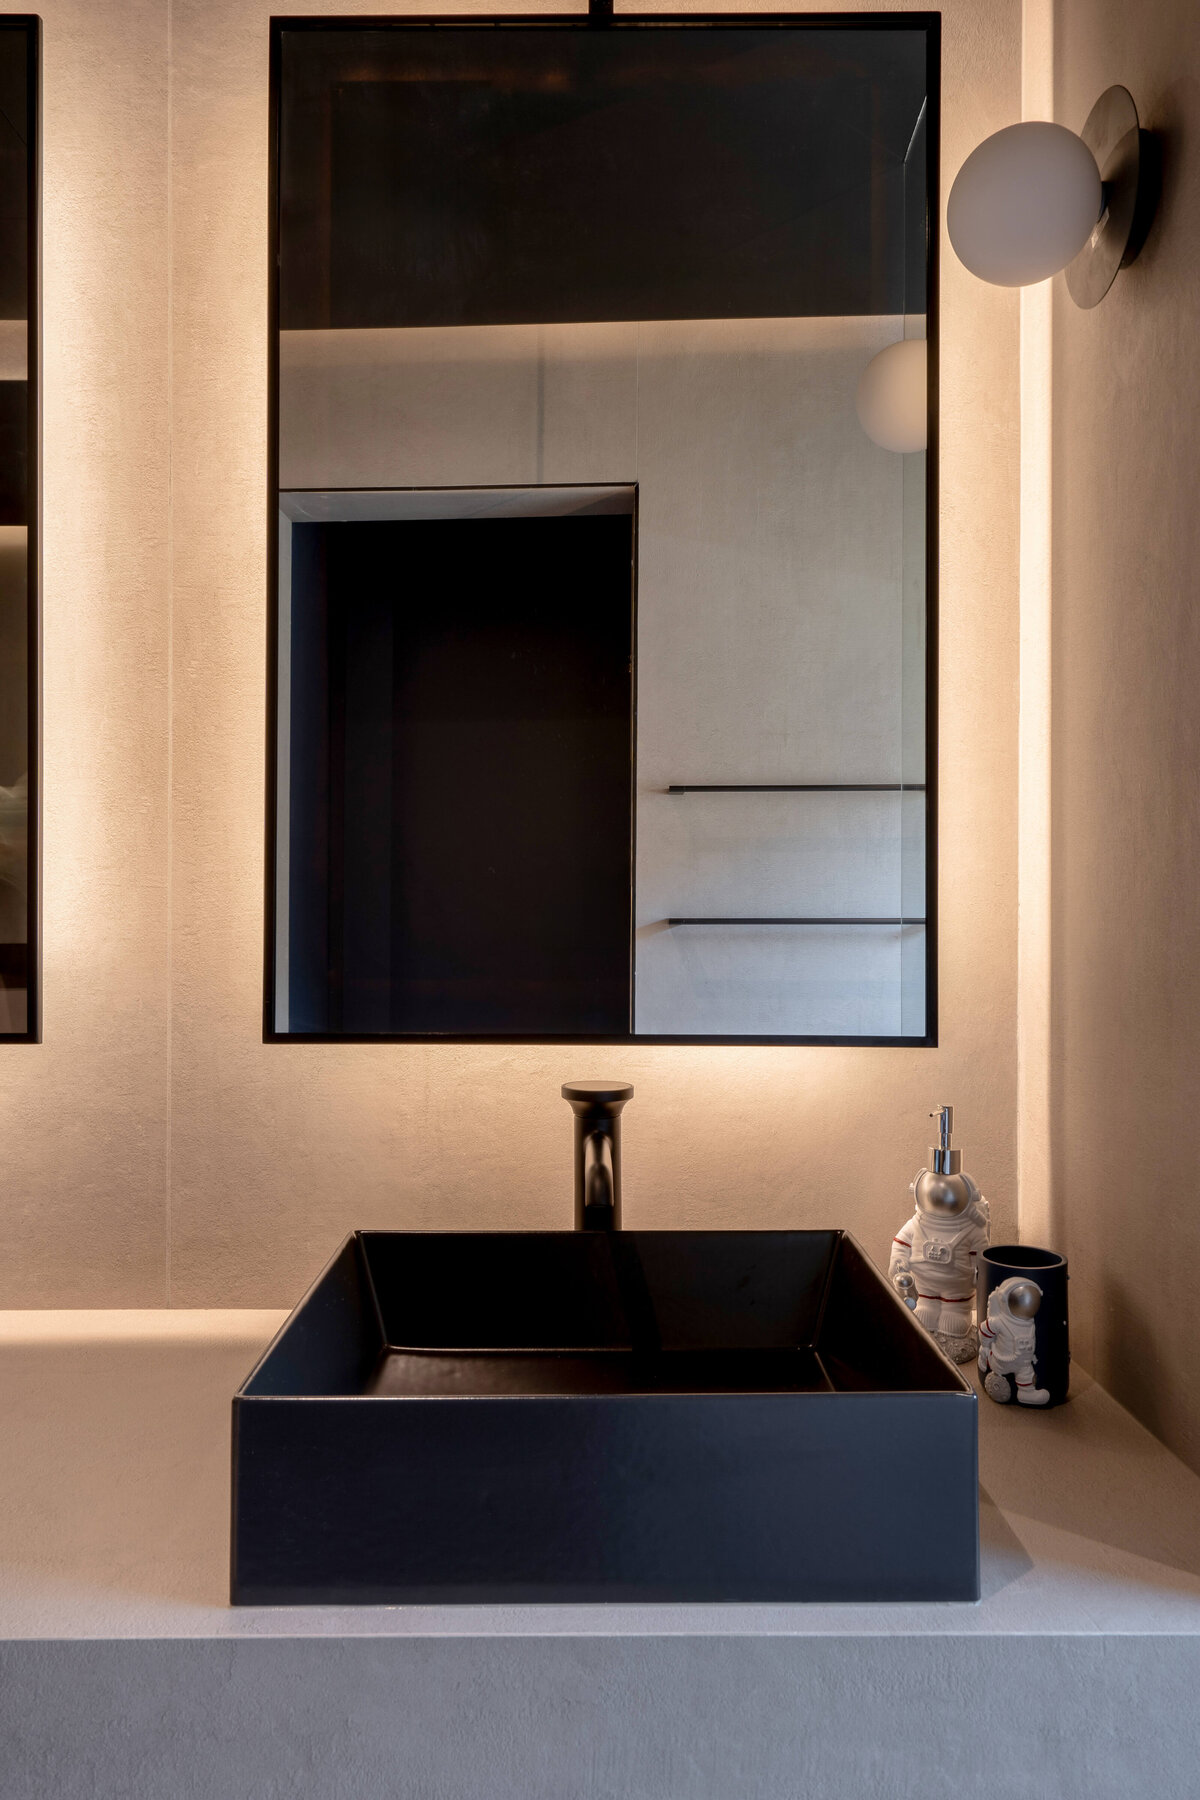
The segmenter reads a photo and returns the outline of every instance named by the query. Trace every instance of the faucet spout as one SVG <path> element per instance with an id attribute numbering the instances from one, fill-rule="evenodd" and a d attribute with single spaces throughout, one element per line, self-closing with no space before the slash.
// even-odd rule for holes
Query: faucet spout
<path id="1" fill-rule="evenodd" d="M 575 1230 L 620 1230 L 620 1113 L 634 1090 L 630 1084 L 595 1082 L 564 1083 L 562 1093 L 575 1113 Z"/>
<path id="2" fill-rule="evenodd" d="M 611 1138 L 602 1130 L 593 1130 L 585 1138 L 583 1150 L 583 1201 L 584 1229 L 618 1228 L 614 1196 L 614 1177 Z"/>

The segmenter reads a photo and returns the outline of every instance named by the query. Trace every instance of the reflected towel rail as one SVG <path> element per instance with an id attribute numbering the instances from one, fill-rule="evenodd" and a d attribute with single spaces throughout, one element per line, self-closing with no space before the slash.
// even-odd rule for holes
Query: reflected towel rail
<path id="1" fill-rule="evenodd" d="M 700 916 L 696 917 L 673 917 L 666 920 L 668 927 L 700 925 L 824 926 L 896 926 L 925 925 L 926 918 L 912 916 L 892 917 L 725 917 Z"/>
<path id="2" fill-rule="evenodd" d="M 825 783 L 803 784 L 671 784 L 664 791 L 669 794 L 742 792 L 769 793 L 898 792 L 926 792 L 925 783 Z"/>

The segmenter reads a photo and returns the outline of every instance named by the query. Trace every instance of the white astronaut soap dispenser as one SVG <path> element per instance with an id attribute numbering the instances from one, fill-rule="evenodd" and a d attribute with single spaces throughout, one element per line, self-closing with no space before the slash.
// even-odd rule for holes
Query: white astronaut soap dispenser
<path id="1" fill-rule="evenodd" d="M 930 1166 L 922 1169 L 910 1186 L 916 1211 L 893 1239 L 888 1277 L 924 1327 L 953 1361 L 965 1364 L 977 1354 L 978 1338 L 974 1325 L 977 1258 L 989 1243 L 989 1207 L 973 1179 L 962 1170 L 961 1151 L 952 1148 L 953 1107 L 945 1104 L 929 1115 L 938 1120 L 938 1144 L 930 1148 Z"/>

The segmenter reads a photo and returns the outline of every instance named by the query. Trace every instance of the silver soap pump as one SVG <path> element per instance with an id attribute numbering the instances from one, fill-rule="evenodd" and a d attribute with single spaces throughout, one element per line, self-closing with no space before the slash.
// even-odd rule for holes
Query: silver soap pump
<path id="1" fill-rule="evenodd" d="M 914 1185 L 914 1194 L 918 1210 L 930 1216 L 947 1218 L 964 1213 L 978 1193 L 969 1177 L 962 1175 L 962 1151 L 951 1147 L 953 1124 L 953 1106 L 946 1103 L 928 1116 L 938 1119 L 938 1144 L 929 1147 L 929 1166 L 920 1173 Z"/>

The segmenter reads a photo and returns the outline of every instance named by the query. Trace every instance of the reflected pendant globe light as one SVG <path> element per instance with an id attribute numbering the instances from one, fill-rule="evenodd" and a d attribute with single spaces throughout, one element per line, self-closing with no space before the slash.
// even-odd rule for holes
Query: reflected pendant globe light
<path id="1" fill-rule="evenodd" d="M 1135 260 L 1154 212 L 1156 189 L 1153 139 L 1140 127 L 1134 102 L 1126 89 L 1116 85 L 1101 95 L 1078 136 L 1063 126 L 1038 120 L 1011 125 L 990 136 L 967 157 L 953 184 L 947 207 L 947 233 L 962 264 L 982 279 L 1004 287 L 1038 283 L 1065 269 L 1071 297 L 1084 309 L 1098 304 L 1120 269 Z"/>
<path id="2" fill-rule="evenodd" d="M 908 339 L 890 345 L 870 360 L 859 379 L 856 400 L 857 416 L 868 437 L 883 449 L 899 453 L 911 453 L 924 450 L 927 444 L 928 401 L 926 340 Z"/>

